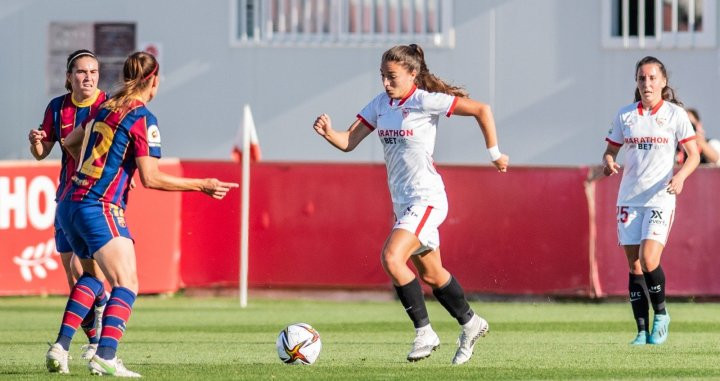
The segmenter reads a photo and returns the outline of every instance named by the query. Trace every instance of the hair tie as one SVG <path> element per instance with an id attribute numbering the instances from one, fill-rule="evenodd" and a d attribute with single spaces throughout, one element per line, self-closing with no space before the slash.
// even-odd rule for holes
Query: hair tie
<path id="1" fill-rule="evenodd" d="M 153 69 L 147 76 L 143 78 L 143 82 L 144 81 L 148 80 L 151 77 L 157 72 L 159 65 L 160 64 L 156 64 L 156 65 Z"/>
<path id="2" fill-rule="evenodd" d="M 89 56 L 94 58 L 97 59 L 97 57 L 92 53 L 88 51 L 82 51 L 73 56 L 72 58 L 68 60 L 67 67 L 67 71 L 69 72 L 74 61 L 75 60 L 80 57 L 85 56 Z"/>

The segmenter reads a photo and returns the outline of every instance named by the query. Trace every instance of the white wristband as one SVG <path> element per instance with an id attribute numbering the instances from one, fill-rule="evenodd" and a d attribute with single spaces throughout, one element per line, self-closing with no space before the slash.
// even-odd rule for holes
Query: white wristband
<path id="1" fill-rule="evenodd" d="M 490 157 L 493 162 L 501 158 L 502 155 L 497 145 L 487 148 L 488 154 L 489 152 Z"/>

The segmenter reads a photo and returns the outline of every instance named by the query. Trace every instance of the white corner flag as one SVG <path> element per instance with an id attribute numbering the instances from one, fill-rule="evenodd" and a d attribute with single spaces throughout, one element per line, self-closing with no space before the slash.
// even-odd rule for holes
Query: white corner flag
<path id="1" fill-rule="evenodd" d="M 237 131 L 232 150 L 232 157 L 234 161 L 240 162 L 243 157 L 243 152 L 249 151 L 249 157 L 252 162 L 261 161 L 261 152 L 256 129 L 249 104 L 245 104 L 243 108 L 243 117 L 242 122 Z M 249 131 L 249 139 L 244 138 L 246 131 Z"/>
<path id="2" fill-rule="evenodd" d="M 261 154 L 255 126 L 250 109 L 249 105 L 245 104 L 243 108 L 243 117 L 242 122 L 235 139 L 233 150 L 233 156 L 235 160 L 240 162 L 242 167 L 241 171 L 242 175 L 241 194 L 241 216 L 240 225 L 241 229 L 240 240 L 239 279 L 239 292 L 240 304 L 243 308 L 247 306 L 248 274 L 248 253 L 249 231 L 249 216 L 250 162 L 260 160 Z"/>

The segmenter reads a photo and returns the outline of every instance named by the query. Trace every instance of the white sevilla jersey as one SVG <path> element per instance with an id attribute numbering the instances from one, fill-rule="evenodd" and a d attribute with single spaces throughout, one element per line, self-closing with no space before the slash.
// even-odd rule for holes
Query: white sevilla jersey
<path id="1" fill-rule="evenodd" d="M 624 169 L 616 206 L 675 207 L 675 195 L 667 193 L 667 186 L 673 174 L 676 146 L 695 138 L 695 134 L 684 108 L 669 102 L 661 101 L 649 111 L 643 110 L 641 102 L 634 103 L 622 108 L 613 121 L 612 127 L 605 141 L 616 146 L 626 145 Z"/>
<path id="2" fill-rule="evenodd" d="M 437 126 L 440 115 L 451 116 L 457 101 L 455 96 L 442 93 L 432 93 L 413 87 L 409 94 L 399 101 L 393 100 L 384 92 L 375 97 L 357 116 L 367 127 L 373 130 L 377 129 L 380 140 L 383 145 L 390 192 L 394 203 L 409 203 L 420 200 L 428 200 L 438 197 L 445 197 L 444 185 L 440 176 L 435 169 L 432 157 L 435 143 Z"/>

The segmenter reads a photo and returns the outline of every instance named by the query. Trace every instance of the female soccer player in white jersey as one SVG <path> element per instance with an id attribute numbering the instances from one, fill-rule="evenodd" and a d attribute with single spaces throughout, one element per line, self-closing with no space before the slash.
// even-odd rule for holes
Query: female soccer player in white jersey
<path id="1" fill-rule="evenodd" d="M 621 167 L 615 160 L 621 147 L 626 145 L 625 164 L 617 201 L 617 217 L 619 244 L 623 246 L 630 269 L 629 280 L 629 297 L 639 333 L 631 343 L 635 345 L 664 343 L 668 337 L 670 318 L 665 303 L 665 276 L 660 263 L 661 255 L 673 221 L 676 195 L 681 193 L 685 179 L 695 170 L 700 161 L 693 128 L 682 105 L 675 97 L 674 90 L 669 86 L 665 67 L 657 58 L 648 56 L 636 63 L 635 77 L 636 81 L 635 102 L 620 109 L 612 123 L 612 127 L 606 140 L 608 144 L 603 157 L 605 175 L 617 174 Z M 675 148 L 680 143 L 689 157 L 673 176 Z M 652 333 L 648 333 L 649 302 L 654 310 Z"/>
<path id="2" fill-rule="evenodd" d="M 454 114 L 475 117 L 483 133 L 491 161 L 500 172 L 507 172 L 508 156 L 499 152 L 493 115 L 488 105 L 471 100 L 463 89 L 449 85 L 429 72 L 424 60 L 423 49 L 413 44 L 408 46 L 396 46 L 383 53 L 380 70 L 384 90 L 360 111 L 355 122 L 345 131 L 337 131 L 332 128 L 330 117 L 325 114 L 319 115 L 313 126 L 316 132 L 338 149 L 349 152 L 376 129 L 384 150 L 388 180 L 396 222 L 385 242 L 382 252 L 382 266 L 392 280 L 400 300 L 416 329 L 416 335 L 407 361 L 415 361 L 428 357 L 439 345 L 439 338 L 431 327 L 420 284 L 406 262 L 411 259 L 423 281 L 432 287 L 434 296 L 462 326 L 458 349 L 451 363 L 463 364 L 472 356 L 475 341 L 489 331 L 489 325 L 470 308 L 460 284 L 441 264 L 438 228 L 447 215 L 448 206 L 443 181 L 434 166 L 432 156 L 435 143 L 438 120 L 441 115 L 450 116 Z"/>

